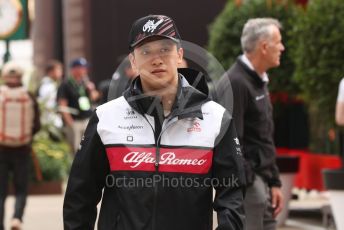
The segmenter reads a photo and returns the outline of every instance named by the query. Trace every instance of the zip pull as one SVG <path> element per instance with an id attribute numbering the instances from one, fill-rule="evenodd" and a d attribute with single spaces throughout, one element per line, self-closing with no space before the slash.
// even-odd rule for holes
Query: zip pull
<path id="1" fill-rule="evenodd" d="M 157 151 L 156 154 L 155 167 L 157 171 L 159 167 L 160 155 L 160 149 L 158 148 L 160 148 L 158 144 L 156 150 Z"/>

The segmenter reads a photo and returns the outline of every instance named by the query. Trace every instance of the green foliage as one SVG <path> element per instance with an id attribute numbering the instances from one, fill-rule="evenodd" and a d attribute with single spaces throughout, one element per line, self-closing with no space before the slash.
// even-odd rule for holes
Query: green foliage
<path id="1" fill-rule="evenodd" d="M 344 28 L 344 1 L 340 0 L 323 1 L 321 0 L 314 0 L 309 3 L 306 14 L 299 18 L 292 32 L 295 39 L 293 53 L 296 65 L 295 78 L 304 92 L 309 103 L 318 107 L 323 111 L 323 115 L 326 116 L 327 124 L 332 124 L 338 85 L 340 80 L 344 74 L 344 67 L 343 63 L 344 55 L 344 48 L 343 44 L 344 32 L 341 28 Z M 332 119 L 328 119 L 329 114 Z"/>
<path id="2" fill-rule="evenodd" d="M 298 92 L 298 87 L 292 80 L 292 75 L 294 70 L 294 66 L 289 55 L 289 45 L 288 41 L 291 40 L 290 35 L 287 33 L 293 25 L 293 20 L 295 17 L 294 5 L 291 0 L 289 4 L 286 0 L 284 4 L 275 2 L 274 0 L 271 6 L 268 5 L 266 0 L 251 0 L 243 4 L 239 7 L 235 5 L 234 1 L 229 1 L 225 8 L 212 24 L 210 30 L 209 50 L 221 63 L 225 69 L 229 68 L 235 61 L 238 56 L 242 53 L 240 41 L 241 33 L 244 25 L 247 20 L 251 18 L 262 17 L 272 17 L 278 19 L 281 23 L 283 27 L 282 36 L 286 49 L 282 56 L 280 67 L 269 71 L 270 81 L 270 87 L 271 91 L 286 91 L 295 94 Z"/>
<path id="3" fill-rule="evenodd" d="M 42 177 L 43 181 L 51 181 L 62 180 L 66 178 L 69 172 L 71 164 L 71 151 L 70 147 L 65 140 L 62 131 L 61 127 L 57 126 L 56 119 L 60 119 L 59 118 L 56 111 L 50 109 L 46 106 L 47 101 L 40 101 L 38 102 L 41 115 L 40 119 L 41 121 L 41 130 L 34 138 L 33 146 L 33 150 L 36 155 L 38 161 L 39 167 L 42 173 Z"/>
<path id="4" fill-rule="evenodd" d="M 278 19 L 283 26 L 282 35 L 286 49 L 282 56 L 280 67 L 270 70 L 270 91 L 275 92 L 287 92 L 290 96 L 301 95 L 308 107 L 311 139 L 311 150 L 318 152 L 338 152 L 337 139 L 330 135 L 328 131 L 334 132 L 334 116 L 338 85 L 344 74 L 344 66 L 341 62 L 344 58 L 344 47 L 342 43 L 344 36 L 344 19 L 344 0 L 338 0 L 325 1 L 321 0 L 310 0 L 306 9 L 296 6 L 290 1 L 272 1 L 272 6 L 268 5 L 266 0 L 253 0 L 247 1 L 239 7 L 235 5 L 234 1 L 229 1 L 225 8 L 210 27 L 210 34 L 209 49 L 225 68 L 229 68 L 241 53 L 240 36 L 244 24 L 249 18 L 262 17 L 272 17 Z M 288 4 L 277 4 L 283 2 Z"/>
<path id="5" fill-rule="evenodd" d="M 48 133 L 44 129 L 35 136 L 33 144 L 33 150 L 35 153 L 39 163 L 40 168 L 42 173 L 43 181 L 51 181 L 62 180 L 66 178 L 69 172 L 70 167 L 72 159 L 71 158 L 71 151 L 69 146 L 66 142 L 62 141 L 53 141 Z"/>
<path id="6" fill-rule="evenodd" d="M 308 105 L 311 116 L 312 148 L 318 151 L 326 151 L 324 146 L 327 139 L 327 131 L 334 126 L 334 116 L 338 85 L 344 74 L 344 67 L 343 63 L 344 55 L 344 48 L 343 44 L 344 32 L 343 28 L 344 26 L 344 0 L 338 0 L 324 1 L 322 0 L 313 0 L 308 3 L 307 11 L 300 12 L 290 34 L 293 38 L 291 46 L 292 48 L 292 54 L 296 66 L 294 78 L 301 88 Z"/>

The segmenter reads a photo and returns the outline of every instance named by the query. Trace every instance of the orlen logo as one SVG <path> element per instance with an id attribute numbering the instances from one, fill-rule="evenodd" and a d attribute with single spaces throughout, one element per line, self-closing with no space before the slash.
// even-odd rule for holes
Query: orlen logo
<path id="1" fill-rule="evenodd" d="M 137 117 L 137 116 L 134 110 L 130 109 L 127 109 L 126 114 L 126 116 L 124 116 L 124 119 L 127 119 L 125 120 L 130 119 L 136 119 Z"/>
<path id="2" fill-rule="evenodd" d="M 198 122 L 194 122 L 192 127 L 187 129 L 187 132 L 201 132 L 202 130 L 200 124 Z"/>

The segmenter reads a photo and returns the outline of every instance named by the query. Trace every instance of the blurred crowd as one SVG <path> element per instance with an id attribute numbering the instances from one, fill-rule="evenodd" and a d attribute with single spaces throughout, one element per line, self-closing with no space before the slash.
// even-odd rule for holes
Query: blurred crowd
<path id="1" fill-rule="evenodd" d="M 88 75 L 89 64 L 85 58 L 81 57 L 73 60 L 69 63 L 68 70 L 64 70 L 61 62 L 54 60 L 47 61 L 44 70 L 44 76 L 39 76 L 40 81 L 37 89 L 29 90 L 23 82 L 25 69 L 15 61 L 10 61 L 1 66 L 0 79 L 0 200 L 0 230 L 4 229 L 3 223 L 5 212 L 5 201 L 8 194 L 8 182 L 12 177 L 16 198 L 15 209 L 11 223 L 11 229 L 21 229 L 22 220 L 27 198 L 31 159 L 35 156 L 32 146 L 34 135 L 42 128 L 48 130 L 50 138 L 69 142 L 72 156 L 76 152 L 89 119 L 95 107 L 120 96 L 136 74 L 132 68 L 128 59 L 124 58 L 112 77 L 100 83 L 98 88 Z"/>
<path id="2" fill-rule="evenodd" d="M 89 78 L 89 64 L 85 58 L 79 57 L 70 62 L 67 70 L 64 70 L 64 65 L 60 61 L 54 60 L 47 61 L 44 70 L 44 75 L 39 77 L 40 81 L 37 88 L 29 91 L 40 109 L 40 121 L 43 126 L 51 126 L 61 131 L 72 148 L 72 152 L 76 151 L 89 118 L 93 109 L 97 106 L 120 96 L 129 84 L 131 78 L 136 77 L 135 72 L 131 67 L 129 60 L 125 57 L 119 57 L 119 65 L 113 76 L 99 83 L 97 88 L 93 81 Z M 3 65 L 0 81 L 1 85 L 11 85 L 14 79 L 18 79 L 18 85 L 23 86 L 22 78 L 25 71 L 18 63 L 11 61 Z M 7 74 L 10 72 L 15 74 Z"/>

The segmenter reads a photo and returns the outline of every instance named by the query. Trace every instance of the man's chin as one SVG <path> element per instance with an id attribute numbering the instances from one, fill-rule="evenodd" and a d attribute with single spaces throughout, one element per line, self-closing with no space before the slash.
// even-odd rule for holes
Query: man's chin
<path id="1" fill-rule="evenodd" d="M 151 89 L 158 91 L 161 90 L 165 90 L 171 88 L 171 89 L 173 88 L 173 84 L 169 83 L 171 82 L 165 81 L 157 81 L 155 82 L 153 83 L 155 84 L 151 84 Z"/>
<path id="2" fill-rule="evenodd" d="M 279 61 L 275 62 L 274 68 L 275 67 L 281 66 L 280 65 L 280 61 Z"/>

